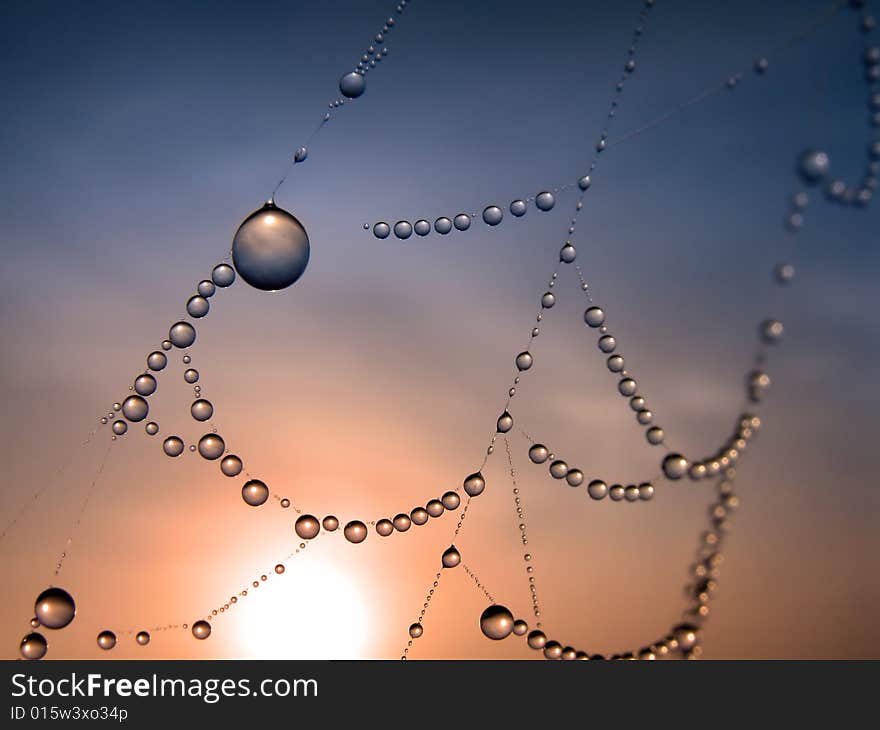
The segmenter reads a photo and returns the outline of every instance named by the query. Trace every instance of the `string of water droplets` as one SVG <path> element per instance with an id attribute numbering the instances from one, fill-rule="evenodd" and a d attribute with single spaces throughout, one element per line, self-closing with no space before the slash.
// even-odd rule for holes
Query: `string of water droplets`
<path id="1" fill-rule="evenodd" d="M 207 315 L 209 298 L 217 287 L 229 286 L 234 280 L 236 268 L 248 283 L 259 289 L 271 290 L 288 286 L 300 277 L 308 260 L 308 240 L 297 219 L 270 202 L 243 222 L 233 242 L 232 256 L 235 269 L 224 262 L 215 267 L 211 281 L 205 280 L 199 284 L 198 291 L 187 303 L 187 313 L 195 319 Z M 712 507 L 713 529 L 704 534 L 702 550 L 713 549 L 720 541 L 719 532 L 726 528 L 727 512 L 737 505 L 729 484 L 734 475 L 733 467 L 745 444 L 761 423 L 757 416 L 742 414 L 733 438 L 714 457 L 693 463 L 677 453 L 668 453 L 662 463 L 664 475 L 673 482 L 686 474 L 694 480 L 722 472 L 728 481 L 722 483 L 722 499 Z M 138 392 L 115 405 L 102 422 L 111 423 L 112 440 L 127 433 L 128 423 L 145 420 L 149 409 L 145 397 L 156 391 L 156 380 L 150 371 L 158 373 L 168 364 L 164 352 L 157 350 L 147 356 L 148 371 L 138 377 L 131 389 Z M 611 367 L 610 359 L 618 356 L 615 338 L 605 328 L 603 311 L 600 323 L 586 282 L 578 265 L 575 266 L 590 305 L 585 313 L 586 325 L 600 329 L 599 348 L 609 356 L 608 369 L 621 375 L 617 390 L 627 396 L 641 423 L 650 420 L 644 414 L 644 399 L 635 392 L 635 382 L 623 368 L 622 358 Z M 255 224 L 267 226 L 282 225 L 294 246 L 294 254 L 280 270 L 266 270 L 264 263 L 254 258 L 253 246 L 249 239 Z M 68 625 L 76 614 L 72 597 L 63 589 L 52 587 L 38 596 L 31 625 L 57 629 Z M 623 76 L 617 85 L 609 113 L 594 154 L 568 232 L 573 235 L 584 196 L 601 152 L 605 149 L 609 126 L 626 79 L 635 67 L 632 58 L 647 10 L 654 4 L 650 1 L 643 6 Z M 457 492 L 446 492 L 453 507 L 441 500 L 431 500 L 426 508 L 417 508 L 408 516 L 402 513 L 392 520 L 382 519 L 371 523 L 379 535 L 388 536 L 395 529 L 402 532 L 409 528 L 409 523 L 422 524 L 431 516 L 442 514 L 434 502 L 445 511 L 457 508 L 460 500 Z M 700 628 L 689 623 L 676 627 L 671 636 L 639 652 L 655 656 L 677 648 L 690 657 L 698 655 Z M 486 636 L 497 639 L 512 633 L 526 633 L 525 622 L 514 621 L 512 615 L 502 606 L 492 605 L 483 614 L 479 623 Z M 880 158 L 880 143 L 876 138 L 868 149 L 868 161 L 862 185 L 849 195 L 842 195 L 843 201 L 865 206 L 871 199 Z M 799 158 L 799 177 L 806 184 L 815 185 L 827 179 L 830 163 L 826 153 L 810 150 Z M 872 91 L 869 100 L 873 126 L 878 127 L 877 109 L 880 105 L 877 83 L 880 78 L 880 50 L 865 44 L 866 78 Z M 293 529 L 304 542 L 317 536 L 322 528 L 327 532 L 335 532 L 340 524 L 336 516 L 328 515 L 319 522 L 313 515 L 300 514 Z M 170 327 L 168 339 L 161 346 L 165 352 L 175 347 L 185 350 L 184 360 L 187 365 L 188 349 L 195 341 L 195 328 L 189 323 L 181 320 Z M 547 658 L 574 658 L 587 654 L 546 639 L 541 631 L 529 633 L 529 646 L 543 649 Z M 512 429 L 513 419 L 508 410 L 520 379 L 518 374 L 508 392 L 507 400 L 483 459 L 481 470 L 493 452 L 496 438 Z M 197 450 L 206 460 L 213 461 L 227 453 L 224 440 L 212 431 L 190 446 L 191 452 Z M 458 538 L 472 498 L 485 490 L 485 480 L 478 470 L 466 478 L 462 486 L 468 498 L 458 520 L 454 536 Z M 758 363 L 763 364 L 766 344 L 777 342 L 782 334 L 782 324 L 777 320 L 767 320 L 759 327 Z M 25 658 L 39 658 L 46 654 L 47 643 L 41 634 L 34 632 L 22 639 L 21 652 Z M 258 480 L 249 480 L 242 491 L 243 500 L 252 506 L 263 504 L 268 498 L 268 487 Z M 349 520 L 342 532 L 350 543 L 360 543 L 367 537 L 368 527 L 362 520 Z M 702 620 L 708 613 L 708 591 L 701 582 L 694 604 L 687 611 Z M 749 377 L 748 384 L 749 401 L 757 402 L 770 381 L 764 377 Z M 528 348 L 516 357 L 518 373 L 529 369 L 534 361 L 529 348 L 539 331 L 536 326 L 530 335 Z M 552 308 L 556 299 L 552 291 L 558 277 L 558 270 L 550 277 L 549 290 L 542 297 L 537 322 L 541 322 L 543 309 Z M 461 562 L 461 556 L 453 543 L 441 556 L 442 568 L 453 568 Z M 169 437 L 163 445 L 166 454 L 175 457 L 182 453 L 185 444 L 177 437 Z M 212 626 L 205 618 L 193 622 L 192 633 L 198 639 L 208 638 Z M 864 9 L 860 26 L 868 34 L 877 25 L 862 1 L 850 3 Z M 574 263 L 576 253 L 570 241 L 566 241 L 559 254 L 561 263 Z M 788 283 L 794 270 L 785 266 L 774 269 L 778 283 Z M 210 618 L 224 612 L 237 602 L 239 593 L 213 611 Z M 190 410 L 194 418 L 214 409 L 194 402 Z M 424 616 L 441 574 L 441 569 L 429 590 L 420 619 Z M 464 570 L 494 605 L 492 597 L 469 568 Z M 790 214 L 786 221 L 790 231 L 800 230 L 802 217 L 793 220 Z M 98 646 L 106 649 L 109 639 L 106 629 L 98 635 Z M 826 187 L 826 194 L 832 199 L 840 188 L 832 183 Z M 151 421 L 144 429 L 150 436 L 158 432 L 158 425 Z M 241 472 L 241 460 L 235 456 L 230 471 Z M 583 475 L 574 469 L 573 481 L 583 481 Z M 516 489 L 516 474 L 510 459 L 510 471 Z M 274 572 L 283 572 L 283 563 L 278 563 Z M 573 471 L 566 464 L 565 478 Z M 803 200 L 797 193 L 794 200 L 798 204 Z M 200 386 L 193 393 L 199 401 Z M 704 560 L 716 560 L 714 552 Z M 504 436 L 509 459 L 509 441 Z M 711 570 L 705 561 L 701 569 Z M 260 580 L 265 581 L 269 574 L 262 574 Z"/>

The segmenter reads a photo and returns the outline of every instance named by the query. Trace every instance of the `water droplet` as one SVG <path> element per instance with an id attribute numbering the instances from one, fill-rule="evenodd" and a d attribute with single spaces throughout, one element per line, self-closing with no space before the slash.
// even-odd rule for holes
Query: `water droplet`
<path id="1" fill-rule="evenodd" d="M 246 504 L 255 507 L 260 506 L 266 502 L 269 497 L 269 490 L 266 484 L 260 480 L 256 479 L 250 479 L 242 486 L 242 497 Z"/>
<path id="2" fill-rule="evenodd" d="M 149 407 L 146 400 L 139 395 L 132 395 L 125 399 L 122 406 L 122 412 L 125 418 L 133 422 L 138 422 L 145 419 L 149 411 Z M 150 378 L 153 376 L 145 376 Z M 155 379 L 153 383 L 155 386 Z"/>
<path id="3" fill-rule="evenodd" d="M 592 328 L 597 328 L 603 325 L 605 320 L 605 315 L 603 310 L 597 306 L 591 306 L 585 310 L 584 317 L 585 323 Z"/>
<path id="4" fill-rule="evenodd" d="M 196 383 L 199 379 L 199 374 L 197 370 L 191 368 L 184 371 L 184 379 L 187 383 L 192 384 Z"/>
<path id="5" fill-rule="evenodd" d="M 157 372 L 163 370 L 167 364 L 167 357 L 161 351 L 155 351 L 148 355 L 147 364 L 149 369 Z"/>
<path id="6" fill-rule="evenodd" d="M 296 282 L 304 272 L 309 261 L 310 247 L 308 236 L 298 219 L 288 212 L 268 202 L 263 207 L 249 215 L 242 223 L 234 236 L 232 246 L 233 262 L 236 270 L 249 285 L 264 291 L 276 291 L 284 289 Z"/>
<path id="7" fill-rule="evenodd" d="M 443 235 L 448 234 L 452 230 L 453 224 L 451 220 L 447 217 L 438 217 L 434 223 L 434 228 L 436 232 Z"/>
<path id="8" fill-rule="evenodd" d="M 25 635 L 20 644 L 20 653 L 23 658 L 27 660 L 38 660 L 44 657 L 48 648 L 48 644 L 44 636 L 36 632 Z"/>
<path id="9" fill-rule="evenodd" d="M 401 513 L 394 517 L 392 523 L 394 528 L 400 532 L 405 532 L 410 528 L 411 524 L 411 520 L 408 515 Z"/>
<path id="10" fill-rule="evenodd" d="M 497 205 L 491 205 L 484 208 L 482 215 L 483 221 L 490 226 L 496 226 L 503 220 L 503 211 Z"/>
<path id="11" fill-rule="evenodd" d="M 553 478 L 560 479 L 565 477 L 569 468 L 566 462 L 562 460 L 555 460 L 550 465 L 549 472 Z"/>
<path id="12" fill-rule="evenodd" d="M 192 345 L 196 338 L 196 332 L 193 326 L 186 322 L 180 321 L 171 326 L 169 333 L 169 338 L 173 345 L 181 349 L 186 348 Z"/>
<path id="13" fill-rule="evenodd" d="M 549 458 L 549 451 L 543 444 L 537 443 L 530 448 L 528 454 L 529 458 L 533 463 L 538 464 L 544 463 Z"/>
<path id="14" fill-rule="evenodd" d="M 194 295 L 188 300 L 186 306 L 187 313 L 194 318 L 199 318 L 203 317 L 208 313 L 210 306 L 207 298 L 200 295 Z"/>
<path id="15" fill-rule="evenodd" d="M 224 440 L 217 434 L 212 433 L 203 435 L 198 442 L 198 450 L 200 455 L 207 460 L 216 460 L 222 456 L 226 448 Z"/>
<path id="16" fill-rule="evenodd" d="M 137 644 L 141 646 L 145 646 L 150 643 L 151 637 L 148 631 L 141 631 L 136 634 L 135 640 Z"/>
<path id="17" fill-rule="evenodd" d="M 210 401 L 201 398 L 194 401 L 191 406 L 191 416 L 197 421 L 203 422 L 209 420 L 213 415 L 214 411 L 213 406 Z"/>
<path id="18" fill-rule="evenodd" d="M 122 420 L 115 420 L 112 425 L 112 430 L 114 434 L 118 435 L 122 435 L 126 433 L 128 429 L 128 426 L 126 422 Z"/>
<path id="19" fill-rule="evenodd" d="M 555 198 L 553 194 L 547 191 L 545 191 L 538 194 L 535 199 L 535 203 L 537 208 L 542 211 L 549 211 L 555 206 Z"/>
<path id="20" fill-rule="evenodd" d="M 524 371 L 530 369 L 533 363 L 533 357 L 527 350 L 518 354 L 515 361 L 516 366 L 519 371 Z"/>
<path id="21" fill-rule="evenodd" d="M 507 433 L 512 429 L 514 421 L 512 417 L 508 411 L 504 411 L 497 420 L 496 429 L 498 433 Z"/>
<path id="22" fill-rule="evenodd" d="M 234 283 L 236 277 L 235 270 L 227 264 L 222 263 L 217 265 L 216 265 L 212 271 L 212 281 L 217 287 L 226 288 Z"/>
<path id="23" fill-rule="evenodd" d="M 645 501 L 649 501 L 653 498 L 654 494 L 654 488 L 652 484 L 648 483 L 641 483 L 638 488 L 638 495 L 640 500 Z"/>
<path id="24" fill-rule="evenodd" d="M 162 341 L 161 346 L 163 350 L 167 351 L 171 350 L 172 346 L 172 344 L 169 339 L 168 341 L 167 339 Z"/>
<path id="25" fill-rule="evenodd" d="M 460 231 L 465 231 L 470 227 L 471 221 L 470 216 L 464 213 L 460 213 L 454 217 L 453 222 L 455 228 Z"/>
<path id="26" fill-rule="evenodd" d="M 145 427 L 145 431 L 147 434 L 152 436 L 157 434 L 159 430 L 159 425 L 155 422 L 148 422 Z"/>
<path id="27" fill-rule="evenodd" d="M 101 649 L 106 651 L 114 648 L 117 641 L 117 637 L 112 631 L 104 630 L 97 635 L 97 644 Z"/>
<path id="28" fill-rule="evenodd" d="M 390 228 L 388 224 L 384 222 L 377 222 L 373 227 L 373 234 L 376 238 L 381 239 L 387 238 L 390 234 Z"/>
<path id="29" fill-rule="evenodd" d="M 469 496 L 473 497 L 477 496 L 483 492 L 485 488 L 485 481 L 481 473 L 479 472 L 468 475 L 463 482 L 463 487 L 465 491 Z"/>
<path id="30" fill-rule="evenodd" d="M 514 619 L 512 614 L 506 607 L 499 605 L 492 605 L 485 609 L 480 617 L 480 628 L 483 634 L 488 638 L 494 640 L 500 640 L 506 638 L 513 630 Z"/>
<path id="31" fill-rule="evenodd" d="M 424 508 L 418 507 L 412 510 L 410 514 L 410 518 L 412 523 L 418 526 L 424 525 L 429 520 L 429 516 L 427 512 Z"/>
<path id="32" fill-rule="evenodd" d="M 420 638 L 423 634 L 423 626 L 419 623 L 413 623 L 409 628 L 409 634 L 411 638 Z"/>
<path id="33" fill-rule="evenodd" d="M 526 214 L 527 209 L 527 205 L 525 201 L 521 199 L 518 199 L 511 202 L 509 207 L 510 213 L 516 217 L 520 217 Z"/>
<path id="34" fill-rule="evenodd" d="M 304 540 L 310 540 L 316 537 L 320 531 L 320 524 L 317 518 L 309 514 L 304 514 L 297 518 L 294 526 L 294 530 L 299 537 Z"/>
<path id="35" fill-rule="evenodd" d="M 579 188 L 583 191 L 587 190 L 591 184 L 591 179 L 589 175 L 585 175 L 578 180 L 578 184 Z"/>
<path id="36" fill-rule="evenodd" d="M 528 634 L 527 641 L 529 647 L 536 650 L 543 649 L 547 642 L 547 638 L 543 631 L 537 630 L 533 630 Z"/>
<path id="37" fill-rule="evenodd" d="M 413 229 L 411 224 L 405 220 L 401 220 L 394 224 L 394 233 L 396 237 L 402 240 L 408 239 L 412 235 Z"/>
<path id="38" fill-rule="evenodd" d="M 238 456 L 230 454 L 224 457 L 220 465 L 222 474 L 228 477 L 236 477 L 242 470 L 243 466 L 242 461 Z"/>
<path id="39" fill-rule="evenodd" d="M 342 76 L 339 82 L 339 88 L 341 93 L 347 98 L 352 99 L 360 97 L 365 92 L 365 79 L 363 75 L 355 72 L 351 72 Z"/>
<path id="40" fill-rule="evenodd" d="M 626 376 L 620 380 L 618 384 L 618 390 L 621 395 L 627 397 L 633 396 L 637 390 L 637 384 L 635 380 Z"/>
<path id="41" fill-rule="evenodd" d="M 551 308 L 555 305 L 556 301 L 555 295 L 551 292 L 547 291 L 542 297 L 541 300 L 541 304 L 542 308 L 547 309 Z"/>
<path id="42" fill-rule="evenodd" d="M 420 219 L 415 222 L 414 226 L 414 230 L 417 235 L 421 236 L 425 236 L 429 234 L 431 229 L 431 225 L 426 219 Z"/>
<path id="43" fill-rule="evenodd" d="M 329 515 L 323 518 L 322 523 L 322 528 L 329 532 L 334 532 L 339 526 L 339 520 L 335 516 Z"/>
<path id="44" fill-rule="evenodd" d="M 299 163 L 303 162 L 307 159 L 308 155 L 308 149 L 304 146 L 299 146 L 295 151 L 293 159 L 294 163 Z"/>
<path id="45" fill-rule="evenodd" d="M 375 526 L 376 531 L 380 536 L 385 537 L 390 536 L 394 531 L 394 527 L 391 521 L 387 519 L 380 519 Z"/>
<path id="46" fill-rule="evenodd" d="M 592 480 L 586 489 L 590 497 L 595 500 L 599 500 L 604 499 L 608 492 L 607 484 L 601 480 Z"/>
<path id="47" fill-rule="evenodd" d="M 759 327 L 759 333 L 762 341 L 768 344 L 774 344 L 779 342 L 783 336 L 784 330 L 783 324 L 779 321 L 775 319 L 767 319 L 762 322 Z"/>
<path id="48" fill-rule="evenodd" d="M 608 492 L 609 496 L 612 501 L 621 501 L 624 497 L 625 491 L 623 486 L 619 484 L 615 484 L 610 487 Z"/>
<path id="49" fill-rule="evenodd" d="M 675 453 L 670 453 L 664 459 L 662 463 L 662 468 L 666 477 L 671 480 L 676 480 L 680 479 L 687 473 L 689 465 L 687 460 L 682 455 Z"/>
<path id="50" fill-rule="evenodd" d="M 830 169 L 830 159 L 826 152 L 815 150 L 805 150 L 801 155 L 798 162 L 798 172 L 802 180 L 808 184 L 816 184 L 826 177 Z"/>
<path id="51" fill-rule="evenodd" d="M 459 565 L 461 561 L 461 555 L 457 548 L 453 545 L 452 545 L 442 553 L 441 561 L 443 568 L 453 568 Z"/>
<path id="52" fill-rule="evenodd" d="M 191 629 L 192 635 L 197 639 L 202 640 L 206 639 L 210 636 L 212 629 L 210 623 L 204 620 L 199 620 L 194 622 Z"/>
<path id="53" fill-rule="evenodd" d="M 173 457 L 179 456 L 184 451 L 184 443 L 178 436 L 168 436 L 163 443 L 163 449 L 166 455 Z"/>
<path id="54" fill-rule="evenodd" d="M 368 532 L 366 525 L 357 519 L 346 524 L 343 531 L 344 536 L 350 543 L 357 544 L 362 542 L 367 538 Z"/>
<path id="55" fill-rule="evenodd" d="M 135 392 L 142 396 L 148 396 L 154 393 L 157 388 L 157 382 L 154 376 L 153 376 L 148 373 L 144 373 L 137 378 L 134 383 Z"/>
<path id="56" fill-rule="evenodd" d="M 283 574 L 285 571 L 285 567 L 284 565 L 279 563 L 275 565 L 274 570 L 276 574 Z M 236 602 L 236 598 L 232 598 L 232 602 Z"/>
<path id="57" fill-rule="evenodd" d="M 453 510 L 457 509 L 461 502 L 459 495 L 453 491 L 447 491 L 441 496 L 441 501 L 445 509 L 449 510 Z"/>
<path id="58" fill-rule="evenodd" d="M 578 469 L 574 468 L 568 470 L 565 476 L 567 482 L 570 486 L 575 487 L 579 486 L 583 483 L 584 479 L 584 475 L 582 471 Z"/>
<path id="59" fill-rule="evenodd" d="M 560 261 L 567 264 L 574 262 L 576 258 L 576 249 L 570 242 L 566 242 L 560 250 Z"/>
<path id="60" fill-rule="evenodd" d="M 73 621 L 76 611 L 74 600 L 68 592 L 58 587 L 53 587 L 45 590 L 36 598 L 34 613 L 35 617 L 42 626 L 52 629 L 64 628 Z"/>
<path id="61" fill-rule="evenodd" d="M 609 353 L 613 352 L 616 348 L 616 339 L 611 335 L 603 335 L 598 341 L 598 346 L 601 351 L 605 353 Z"/>

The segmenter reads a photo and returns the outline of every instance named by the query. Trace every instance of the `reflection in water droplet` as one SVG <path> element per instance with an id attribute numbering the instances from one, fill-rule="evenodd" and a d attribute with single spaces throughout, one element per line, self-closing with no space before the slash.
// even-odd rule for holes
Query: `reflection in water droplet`
<path id="1" fill-rule="evenodd" d="M 498 206 L 490 205 L 483 210 L 482 215 L 483 220 L 487 225 L 494 226 L 498 225 L 503 220 L 503 211 Z"/>
<path id="2" fill-rule="evenodd" d="M 132 395 L 125 399 L 122 406 L 122 412 L 124 417 L 133 422 L 138 422 L 145 419 L 149 411 L 149 407 L 146 400 L 139 395 Z"/>
<path id="3" fill-rule="evenodd" d="M 117 640 L 116 636 L 112 631 L 104 630 L 97 635 L 97 645 L 103 650 L 110 650 L 115 647 Z"/>
<path id="4" fill-rule="evenodd" d="M 323 529 L 329 532 L 332 532 L 339 528 L 339 520 L 335 516 L 329 515 L 325 516 L 322 522 Z"/>
<path id="5" fill-rule="evenodd" d="M 530 369 L 533 363 L 533 358 L 529 351 L 525 351 L 518 354 L 515 361 L 516 366 L 519 371 L 524 371 Z"/>
<path id="6" fill-rule="evenodd" d="M 173 345 L 179 348 L 186 348 L 192 345 L 196 338 L 196 332 L 193 326 L 186 322 L 180 321 L 171 326 L 169 333 L 169 338 Z"/>
<path id="7" fill-rule="evenodd" d="M 167 357 L 161 351 L 154 351 L 147 357 L 147 364 L 149 369 L 155 371 L 161 371 L 167 366 Z"/>
<path id="8" fill-rule="evenodd" d="M 529 450 L 528 455 L 531 461 L 536 464 L 544 463 L 549 458 L 549 450 L 542 444 L 534 444 Z"/>
<path id="9" fill-rule="evenodd" d="M 211 433 L 203 435 L 198 442 L 198 450 L 200 455 L 207 460 L 216 460 L 222 456 L 226 448 L 224 440 L 219 435 Z"/>
<path id="10" fill-rule="evenodd" d="M 269 496 L 269 490 L 266 484 L 260 480 L 256 479 L 251 479 L 244 484 L 242 488 L 242 497 L 246 504 L 256 507 L 260 506 L 266 502 Z"/>
<path id="11" fill-rule="evenodd" d="M 450 510 L 455 510 L 460 504 L 460 497 L 455 491 L 447 491 L 441 496 L 441 501 L 445 509 Z"/>
<path id="12" fill-rule="evenodd" d="M 344 526 L 343 534 L 348 541 L 355 544 L 362 542 L 366 539 L 368 532 L 365 524 L 358 520 L 353 520 Z"/>
<path id="13" fill-rule="evenodd" d="M 234 282 L 236 277 L 235 270 L 226 263 L 216 265 L 212 271 L 212 282 L 218 287 L 224 288 L 229 286 Z"/>
<path id="14" fill-rule="evenodd" d="M 294 527 L 295 532 L 301 539 L 308 540 L 315 538 L 320 533 L 320 525 L 318 519 L 312 515 L 308 514 L 303 514 L 296 521 Z"/>
<path id="15" fill-rule="evenodd" d="M 144 373 L 135 380 L 134 386 L 135 392 L 142 396 L 148 396 L 154 393 L 157 388 L 157 382 L 154 376 L 153 376 L 148 373 Z"/>
<path id="16" fill-rule="evenodd" d="M 517 217 L 521 217 L 526 213 L 527 209 L 527 205 L 525 201 L 520 199 L 518 199 L 511 202 L 509 208 L 511 214 Z"/>
<path id="17" fill-rule="evenodd" d="M 352 99 L 360 97 L 365 92 L 365 79 L 363 75 L 355 72 L 351 72 L 342 76 L 339 82 L 339 88 L 341 93 L 347 98 Z"/>
<path id="18" fill-rule="evenodd" d="M 444 551 L 441 558 L 442 566 L 445 568 L 453 568 L 459 565 L 461 561 L 461 554 L 454 545 L 452 545 Z"/>
<path id="19" fill-rule="evenodd" d="M 75 617 L 76 609 L 72 596 L 66 591 L 57 587 L 51 587 L 42 592 L 35 601 L 34 616 L 42 626 L 52 629 L 60 629 L 70 624 Z"/>
<path id="20" fill-rule="evenodd" d="M 44 636 L 36 632 L 25 635 L 20 644 L 20 653 L 22 657 L 27 660 L 38 660 L 44 657 L 48 648 L 48 644 Z"/>
<path id="21" fill-rule="evenodd" d="M 236 270 L 247 283 L 257 289 L 265 291 L 276 291 L 284 289 L 296 282 L 304 272 L 309 262 L 310 250 L 308 235 L 298 219 L 288 212 L 269 202 L 244 220 L 234 236 L 232 246 L 233 262 Z"/>
<path id="22" fill-rule="evenodd" d="M 485 488 L 485 480 L 480 472 L 479 472 L 468 475 L 463 482 L 463 487 L 465 491 L 469 496 L 473 497 L 477 496 L 483 492 Z"/>
<path id="23" fill-rule="evenodd" d="M 211 402 L 205 399 L 199 398 L 192 403 L 191 408 L 191 414 L 194 419 L 201 422 L 209 420 L 213 415 L 214 410 Z"/>
<path id="24" fill-rule="evenodd" d="M 184 379 L 186 383 L 192 384 L 196 383 L 199 379 L 199 374 L 197 370 L 191 368 L 184 371 Z"/>
<path id="25" fill-rule="evenodd" d="M 464 213 L 460 213 L 454 217 L 453 222 L 455 228 L 460 231 L 465 231 L 470 227 L 471 221 L 470 216 Z"/>
<path id="26" fill-rule="evenodd" d="M 555 206 L 555 198 L 552 193 L 546 191 L 538 194 L 535 199 L 535 203 L 537 208 L 542 211 L 549 211 Z"/>
<path id="27" fill-rule="evenodd" d="M 388 224 L 384 222 L 377 222 L 373 227 L 373 235 L 379 239 L 383 239 L 387 238 L 390 234 L 390 228 Z"/>
<path id="28" fill-rule="evenodd" d="M 184 451 L 184 443 L 178 436 L 168 436 L 163 443 L 163 449 L 166 455 L 173 457 L 179 456 Z"/>
<path id="29" fill-rule="evenodd" d="M 492 605 L 485 609 L 480 617 L 480 628 L 483 634 L 488 638 L 495 640 L 500 640 L 506 638 L 513 630 L 514 619 L 512 614 L 506 607 L 499 605 Z"/>
<path id="30" fill-rule="evenodd" d="M 207 639 L 210 635 L 212 630 L 211 624 L 204 620 L 199 620 L 193 623 L 191 631 L 193 636 L 198 639 L 201 640 Z"/>
<path id="31" fill-rule="evenodd" d="M 242 461 L 237 455 L 229 454 L 222 459 L 220 466 L 222 474 L 228 477 L 236 477 L 242 470 L 243 466 Z"/>
<path id="32" fill-rule="evenodd" d="M 447 217 L 440 217 L 435 220 L 434 224 L 434 228 L 436 232 L 443 235 L 447 234 L 452 230 L 453 224 L 451 220 Z"/>
<path id="33" fill-rule="evenodd" d="M 135 639 L 137 644 L 141 646 L 145 646 L 150 643 L 150 634 L 146 631 L 141 631 L 137 633 Z"/>

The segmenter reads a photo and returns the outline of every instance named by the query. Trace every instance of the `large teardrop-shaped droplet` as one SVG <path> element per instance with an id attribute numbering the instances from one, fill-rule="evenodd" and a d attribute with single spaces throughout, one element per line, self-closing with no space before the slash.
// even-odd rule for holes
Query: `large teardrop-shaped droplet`
<path id="1" fill-rule="evenodd" d="M 306 269 L 310 254 L 310 245 L 307 233 L 297 218 L 270 201 L 245 219 L 235 234 L 232 245 L 233 263 L 238 274 L 252 287 L 265 291 L 278 291 L 286 288 L 298 280 Z"/>

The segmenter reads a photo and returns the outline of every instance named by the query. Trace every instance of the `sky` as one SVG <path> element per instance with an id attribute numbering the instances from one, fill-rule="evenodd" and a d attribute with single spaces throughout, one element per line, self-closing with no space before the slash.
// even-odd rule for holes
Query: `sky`
<path id="1" fill-rule="evenodd" d="M 342 2 L 213 3 L 5 2 L 0 11 L 0 139 L 5 170 L 0 182 L 4 261 L 0 277 L 2 516 L 8 531 L 0 543 L 0 656 L 15 658 L 39 592 L 54 583 L 77 600 L 77 617 L 66 630 L 47 632 L 52 658 L 397 658 L 455 530 L 451 515 L 385 539 L 374 533 L 360 546 L 324 534 L 297 555 L 293 508 L 244 506 L 237 480 L 189 452 L 172 461 L 137 425 L 115 443 L 97 421 L 127 390 L 203 278 L 225 257 L 238 224 L 263 202 L 337 94 L 337 88 L 394 5 Z M 311 514 L 374 520 L 414 508 L 456 486 L 480 464 L 566 231 L 576 196 L 563 190 L 553 210 L 441 237 L 376 240 L 363 225 L 476 211 L 577 180 L 590 160 L 640 8 L 639 2 L 431 2 L 414 0 L 389 36 L 389 56 L 368 76 L 366 94 L 334 113 L 276 197 L 308 230 L 312 257 L 303 278 L 282 293 L 262 293 L 241 281 L 216 295 L 190 352 L 220 433 L 251 474 Z M 782 230 L 798 154 L 810 146 L 829 152 L 833 176 L 858 180 L 869 136 L 857 16 L 847 9 L 807 39 L 770 57 L 770 68 L 603 153 L 573 239 L 582 269 L 658 422 L 683 454 L 713 452 L 728 436 L 739 414 L 758 321 L 773 315 L 785 322 L 785 342 L 773 350 L 761 432 L 738 468 L 739 509 L 724 549 L 726 560 L 705 632 L 705 658 L 877 658 L 880 654 L 876 457 L 879 333 L 875 310 L 879 211 L 828 206 L 817 190 L 795 241 Z M 654 476 L 662 453 L 647 444 L 583 322 L 584 298 L 571 267 L 563 268 L 512 412 L 511 447 L 525 512 L 544 629 L 549 637 L 592 653 L 631 651 L 665 634 L 686 606 L 682 591 L 714 486 L 659 481 L 652 503 L 595 503 L 528 462 L 524 430 L 591 475 L 626 483 Z M 743 68 L 811 22 L 825 2 L 660 2 L 652 10 L 610 134 L 612 141 Z M 495 600 L 534 624 L 503 447 L 486 464 L 487 491 L 473 501 L 456 546 Z M 486 598 L 459 567 L 443 573 L 412 658 L 536 658 L 520 638 L 490 643 L 477 627 Z M 191 443 L 205 430 L 189 418 L 190 390 L 176 349 L 151 404 L 151 419 Z M 198 643 L 183 629 L 156 631 L 147 647 L 136 646 L 132 631 L 192 623 L 265 574 L 270 578 L 215 619 L 211 639 Z M 793 286 L 774 290 L 769 271 L 791 253 L 798 271 Z M 94 642 L 101 629 L 116 631 L 120 644 L 104 654 Z"/>

